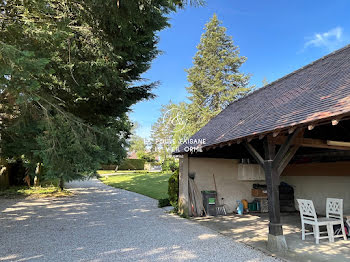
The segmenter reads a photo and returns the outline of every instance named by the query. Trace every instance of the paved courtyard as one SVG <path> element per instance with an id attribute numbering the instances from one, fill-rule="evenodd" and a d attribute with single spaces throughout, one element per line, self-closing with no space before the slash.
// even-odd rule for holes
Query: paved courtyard
<path id="1" fill-rule="evenodd" d="M 271 261 L 275 262 L 279 260 L 219 234 L 194 222 L 165 213 L 163 209 L 157 208 L 157 201 L 135 193 L 109 187 L 95 179 L 87 181 L 70 183 L 69 186 L 76 195 L 72 197 L 48 199 L 0 199 L 0 261 L 166 261 L 243 261 L 250 262 Z"/>
<path id="2" fill-rule="evenodd" d="M 288 251 L 278 255 L 290 261 L 303 262 L 312 262 L 310 261 L 325 262 L 329 261 L 338 262 L 350 261 L 350 240 L 345 241 L 341 238 L 337 238 L 334 243 L 329 243 L 328 239 L 320 240 L 320 244 L 316 245 L 313 235 L 306 236 L 306 241 L 301 241 L 301 232 L 300 217 L 299 213 L 281 213 L 281 220 L 288 247 Z M 194 218 L 193 220 L 234 240 L 265 251 L 266 253 L 267 245 L 268 225 L 269 221 L 267 213 L 258 214 L 248 214 L 241 216 L 231 214 L 227 216 L 209 217 L 204 217 Z M 308 225 L 306 229 L 311 229 Z M 327 230 L 320 228 L 324 231 Z"/>

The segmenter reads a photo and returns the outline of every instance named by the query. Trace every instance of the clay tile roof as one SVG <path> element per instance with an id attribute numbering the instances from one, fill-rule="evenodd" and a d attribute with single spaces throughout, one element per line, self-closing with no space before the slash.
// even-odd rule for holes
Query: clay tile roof
<path id="1" fill-rule="evenodd" d="M 340 115 L 350 112 L 350 44 L 345 47 L 323 57 L 267 85 L 232 103 L 215 117 L 211 120 L 192 137 L 194 139 L 205 139 L 206 143 L 203 147 L 209 146 L 231 141 L 250 136 L 305 124 Z M 184 153 L 184 145 L 181 145 L 177 153 Z"/>

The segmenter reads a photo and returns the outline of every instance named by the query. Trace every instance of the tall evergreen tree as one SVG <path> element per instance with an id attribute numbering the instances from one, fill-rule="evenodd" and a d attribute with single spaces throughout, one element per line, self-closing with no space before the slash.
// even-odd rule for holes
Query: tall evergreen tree
<path id="1" fill-rule="evenodd" d="M 66 180 L 94 172 L 101 162 L 119 162 L 125 155 L 126 140 L 129 135 L 131 125 L 126 114 L 130 110 L 130 106 L 141 100 L 152 98 L 152 90 L 154 83 L 135 84 L 142 80 L 141 75 L 149 69 L 151 62 L 159 53 L 156 46 L 158 41 L 157 32 L 168 26 L 168 14 L 187 1 L 164 0 L 156 1 L 142 0 L 138 1 L 70 0 L 0 0 L 0 95 L 1 112 L 1 145 L 4 158 L 23 158 L 32 168 L 37 162 L 42 162 L 48 175 Z"/>
<path id="2" fill-rule="evenodd" d="M 168 155 L 202 127 L 212 118 L 220 112 L 228 105 L 235 100 L 243 96 L 252 89 L 248 85 L 250 76 L 239 71 L 240 67 L 246 61 L 246 57 L 240 56 L 239 48 L 235 46 L 231 37 L 226 34 L 226 28 L 222 26 L 216 15 L 211 19 L 205 26 L 205 31 L 202 36 L 193 62 L 194 64 L 192 68 L 188 70 L 188 80 L 191 84 L 187 89 L 189 95 L 190 102 L 175 104 L 171 102 L 162 106 L 161 115 L 157 121 L 152 127 L 152 135 L 153 141 L 172 141 L 166 146 L 164 143 L 154 147 L 164 155 Z"/>
<path id="3" fill-rule="evenodd" d="M 193 134 L 208 122 L 211 118 L 215 116 L 228 105 L 235 100 L 243 96 L 251 89 L 248 85 L 250 76 L 239 71 L 242 64 L 246 61 L 246 57 L 240 56 L 239 46 L 235 46 L 231 37 L 226 34 L 226 28 L 222 26 L 215 13 L 211 20 L 205 26 L 205 31 L 201 37 L 200 43 L 197 47 L 198 50 L 193 59 L 193 67 L 187 70 L 188 74 L 188 81 L 192 84 L 186 88 L 189 93 L 190 105 L 188 124 L 189 132 Z"/>

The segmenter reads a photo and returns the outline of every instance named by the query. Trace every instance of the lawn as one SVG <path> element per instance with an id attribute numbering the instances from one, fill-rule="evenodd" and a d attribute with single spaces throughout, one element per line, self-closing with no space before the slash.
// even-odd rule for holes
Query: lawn
<path id="1" fill-rule="evenodd" d="M 99 170 L 96 172 L 100 175 L 108 174 L 112 174 L 117 173 L 115 170 Z"/>
<path id="2" fill-rule="evenodd" d="M 100 180 L 107 185 L 131 191 L 145 195 L 155 199 L 167 198 L 168 196 L 167 192 L 168 188 L 168 180 L 171 175 L 170 173 L 154 172 L 149 173 L 148 174 L 146 170 L 144 173 L 137 172 L 133 172 L 129 174 L 123 174 L 101 177 Z"/>
<path id="3" fill-rule="evenodd" d="M 97 172 L 99 175 L 110 174 L 128 173 L 153 173 L 152 171 L 140 170 L 117 170 L 119 171 L 111 170 L 98 170 Z"/>
<path id="4" fill-rule="evenodd" d="M 25 197 L 27 196 L 31 196 L 36 198 L 53 197 L 57 197 L 68 196 L 72 195 L 72 193 L 66 190 L 60 191 L 60 189 L 56 186 L 52 185 L 42 186 L 28 188 L 27 186 L 13 186 L 9 188 L 4 190 L 0 190 L 0 197 L 9 198 L 11 198 L 21 196 Z"/>

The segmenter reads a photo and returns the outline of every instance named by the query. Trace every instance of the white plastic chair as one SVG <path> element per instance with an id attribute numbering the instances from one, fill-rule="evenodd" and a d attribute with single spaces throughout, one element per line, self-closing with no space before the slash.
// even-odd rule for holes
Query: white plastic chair
<path id="1" fill-rule="evenodd" d="M 297 199 L 299 206 L 302 228 L 302 240 L 305 240 L 305 236 L 313 234 L 315 238 L 316 244 L 319 244 L 319 240 L 322 239 L 328 238 L 330 243 L 334 241 L 333 232 L 333 223 L 335 220 L 331 218 L 318 218 L 312 201 L 313 200 Z M 313 227 L 313 232 L 307 233 L 305 231 L 305 224 L 312 225 Z M 326 226 L 328 231 L 324 232 L 320 232 L 320 226 Z M 327 234 L 327 236 L 321 236 L 321 234 Z"/>
<path id="2" fill-rule="evenodd" d="M 331 223 L 334 225 L 340 225 L 342 234 L 338 234 L 336 235 L 332 234 L 333 236 L 333 242 L 335 237 L 343 237 L 344 240 L 348 240 L 347 239 L 344 226 L 343 209 L 343 199 L 329 198 L 327 198 L 326 205 L 326 217 L 329 219 L 336 220 Z M 333 231 L 333 227 L 332 225 L 332 229 Z"/>

